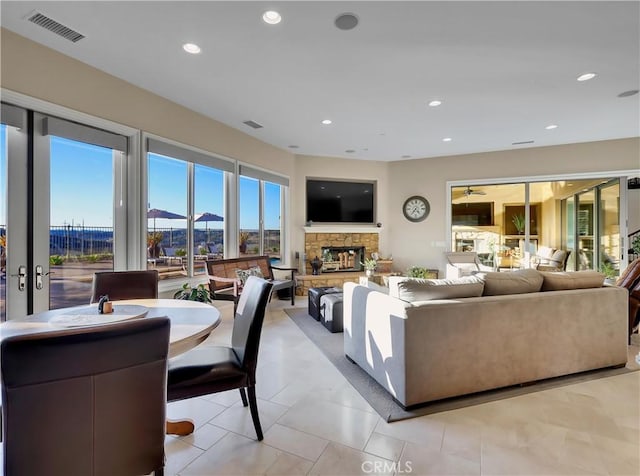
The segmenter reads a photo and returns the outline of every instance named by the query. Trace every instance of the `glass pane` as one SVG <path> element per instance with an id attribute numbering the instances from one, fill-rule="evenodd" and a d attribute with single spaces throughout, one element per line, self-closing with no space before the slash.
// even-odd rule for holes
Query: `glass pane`
<path id="1" fill-rule="evenodd" d="M 113 189 L 114 152 L 110 149 L 58 137 L 50 137 L 50 257 L 50 310 L 75 305 L 86 304 L 90 301 L 92 277 L 95 271 L 113 270 L 113 221 L 114 205 Z"/>
<path id="2" fill-rule="evenodd" d="M 524 230 L 524 184 L 503 184 L 499 185 L 482 185 L 452 188 L 452 251 L 471 251 L 476 252 L 481 263 L 499 270 L 515 269 L 524 266 L 525 239 Z M 538 216 L 536 211 L 531 216 L 531 230 L 537 231 Z"/>
<path id="3" fill-rule="evenodd" d="M 6 259 L 7 251 L 6 236 L 7 214 L 7 125 L 0 125 L 0 321 L 6 320 Z"/>
<path id="4" fill-rule="evenodd" d="M 595 197 L 595 192 L 593 189 L 577 195 L 578 199 L 577 220 L 576 226 L 578 237 L 578 242 L 577 246 L 578 252 L 578 270 L 594 269 L 594 249 Z"/>
<path id="5" fill-rule="evenodd" d="M 255 179 L 241 176 L 239 181 L 240 189 L 239 198 L 240 230 L 238 243 L 240 256 L 247 255 L 256 255 L 260 253 L 259 232 L 259 181 Z"/>
<path id="6" fill-rule="evenodd" d="M 614 279 L 619 275 L 621 250 L 620 245 L 619 199 L 620 192 L 619 181 L 617 184 L 602 187 L 600 193 L 600 236 L 599 240 L 600 246 L 600 259 L 599 268 L 609 279 Z"/>
<path id="7" fill-rule="evenodd" d="M 269 255 L 273 263 L 281 262 L 281 186 L 268 182 L 264 182 L 264 238 L 263 247 L 264 253 Z"/>
<path id="8" fill-rule="evenodd" d="M 195 168 L 194 189 L 194 199 L 195 215 L 193 239 L 193 246 L 195 259 L 194 264 L 194 274 L 206 274 L 205 260 L 223 259 L 224 243 L 224 171 L 196 164 Z"/>
<path id="9" fill-rule="evenodd" d="M 571 252 L 568 259 L 566 270 L 571 271 L 576 270 L 577 254 L 575 251 L 575 201 L 574 197 L 569 197 L 564 201 L 563 212 L 563 238 L 562 243 L 564 248 Z"/>
<path id="10" fill-rule="evenodd" d="M 187 204 L 187 162 L 155 154 L 148 153 L 148 206 L 147 269 L 158 269 L 160 279 L 167 279 L 186 275 L 186 258 L 181 255 L 187 251 L 187 230 L 186 226 Z"/>

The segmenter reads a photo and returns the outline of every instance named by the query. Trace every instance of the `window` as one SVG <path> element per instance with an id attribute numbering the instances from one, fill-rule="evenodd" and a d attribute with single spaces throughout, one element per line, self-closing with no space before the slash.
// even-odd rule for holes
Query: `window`
<path id="1" fill-rule="evenodd" d="M 239 251 L 241 255 L 261 254 L 270 256 L 273 262 L 280 262 L 284 256 L 283 219 L 284 199 L 289 180 L 284 177 L 241 164 L 239 183 L 239 215 L 240 219 L 239 234 Z"/>
<path id="2" fill-rule="evenodd" d="M 147 206 L 147 227 L 148 231 L 147 250 L 147 268 L 158 270 L 161 279 L 197 276 L 206 274 L 206 260 L 222 259 L 224 255 L 225 222 L 224 217 L 225 191 L 225 173 L 231 173 L 235 167 L 232 162 L 186 148 L 149 138 L 147 142 L 148 151 L 147 170 L 148 183 Z"/>

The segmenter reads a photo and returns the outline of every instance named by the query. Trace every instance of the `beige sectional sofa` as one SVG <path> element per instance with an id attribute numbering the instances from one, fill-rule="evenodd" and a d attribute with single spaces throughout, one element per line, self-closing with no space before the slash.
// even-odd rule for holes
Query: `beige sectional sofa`
<path id="1" fill-rule="evenodd" d="M 344 348 L 346 356 L 367 372 L 405 408 L 425 402 L 600 368 L 625 365 L 627 361 L 627 291 L 621 287 L 603 286 L 604 275 L 593 272 L 561 273 L 542 273 L 535 270 L 524 270 L 510 273 L 490 273 L 454 280 L 418 280 L 406 278 L 391 278 L 389 295 L 354 283 L 344 283 Z"/>

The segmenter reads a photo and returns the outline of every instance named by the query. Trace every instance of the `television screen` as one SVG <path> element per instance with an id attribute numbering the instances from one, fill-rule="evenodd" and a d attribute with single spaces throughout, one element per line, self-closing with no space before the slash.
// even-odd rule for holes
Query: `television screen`
<path id="1" fill-rule="evenodd" d="M 315 179 L 307 179 L 306 188 L 306 213 L 307 221 L 321 223 L 375 223 L 375 182 L 364 182 Z"/>
<path id="2" fill-rule="evenodd" d="M 467 226 L 489 226 L 494 225 L 493 202 L 464 202 L 466 203 L 452 204 L 452 225 Z"/>

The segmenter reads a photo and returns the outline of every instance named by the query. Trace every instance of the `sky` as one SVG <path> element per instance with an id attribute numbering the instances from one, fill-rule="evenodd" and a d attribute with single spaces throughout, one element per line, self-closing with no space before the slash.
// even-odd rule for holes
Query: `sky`
<path id="1" fill-rule="evenodd" d="M 89 227 L 111 227 L 113 219 L 113 155 L 110 149 L 57 137 L 51 137 L 51 226 L 61 226 L 70 224 Z M 148 208 L 158 208 L 182 215 L 187 215 L 187 163 L 150 153 L 149 167 Z M 196 164 L 195 171 L 195 215 L 206 212 L 224 217 L 223 189 L 224 177 L 221 171 Z M 240 177 L 240 228 L 245 229 L 258 229 L 258 180 Z M 265 229 L 279 229 L 280 186 L 265 183 Z M 6 127 L 2 126 L 0 135 L 0 197 L 6 197 Z M 156 228 L 185 228 L 186 220 L 156 219 Z M 223 222 L 198 222 L 195 226 L 200 229 L 222 229 Z M 6 223 L 6 204 L 0 204 L 0 226 Z M 149 229 L 153 228 L 153 219 L 148 222 Z"/>

